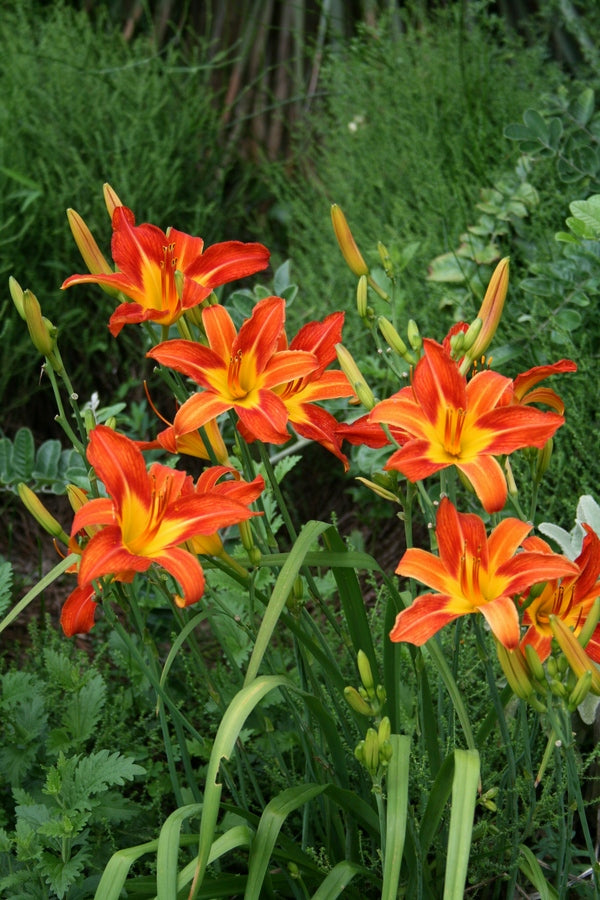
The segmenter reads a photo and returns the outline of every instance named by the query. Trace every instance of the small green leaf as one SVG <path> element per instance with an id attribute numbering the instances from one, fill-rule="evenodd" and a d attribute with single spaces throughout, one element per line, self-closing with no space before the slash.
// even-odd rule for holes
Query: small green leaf
<path id="1" fill-rule="evenodd" d="M 570 113 L 580 126 L 586 126 L 590 120 L 594 112 L 595 100 L 594 92 L 592 88 L 585 88 L 570 105 Z"/>
<path id="2" fill-rule="evenodd" d="M 50 482 L 54 480 L 58 477 L 58 468 L 62 450 L 60 440 L 50 439 L 41 444 L 36 453 L 34 470 L 32 474 L 35 481 Z"/>
<path id="3" fill-rule="evenodd" d="M 541 114 L 537 110 L 530 108 L 525 111 L 523 115 L 523 120 L 531 135 L 533 136 L 544 145 L 548 145 L 549 141 L 549 128 Z"/>

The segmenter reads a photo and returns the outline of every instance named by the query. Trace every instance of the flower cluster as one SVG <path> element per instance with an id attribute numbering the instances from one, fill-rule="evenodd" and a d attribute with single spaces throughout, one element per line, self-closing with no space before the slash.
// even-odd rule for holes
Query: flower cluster
<path id="1" fill-rule="evenodd" d="M 343 441 L 391 450 L 384 469 L 394 475 L 387 487 L 370 482 L 379 493 L 402 504 L 407 498 L 394 488 L 398 474 L 421 487 L 422 499 L 432 500 L 423 484 L 440 472 L 447 479 L 456 470 L 462 485 L 478 499 L 486 517 L 463 512 L 442 492 L 433 534 L 437 552 L 410 547 L 395 570 L 432 588 L 398 614 L 390 639 L 422 645 L 451 620 L 480 612 L 498 643 L 500 663 L 521 691 L 526 656 L 541 667 L 557 641 L 578 673 L 600 661 L 600 633 L 593 619 L 600 594 L 600 539 L 589 528 L 579 557 L 571 561 L 531 534 L 532 524 L 504 513 L 512 477 L 509 456 L 527 449 L 538 479 L 543 474 L 556 432 L 564 422 L 564 403 L 555 391 L 541 383 L 551 376 L 577 371 L 570 359 L 535 367 L 512 379 L 486 366 L 485 355 L 502 315 L 508 284 L 508 259 L 499 261 L 474 323 L 456 323 L 441 342 L 420 335 L 415 322 L 409 322 L 407 345 L 390 322 L 380 316 L 377 325 L 392 352 L 410 366 L 410 381 L 391 396 L 377 401 L 342 343 L 343 311 L 304 325 L 290 341 L 286 332 L 286 302 L 279 296 L 262 297 L 239 327 L 213 290 L 267 268 L 270 254 L 261 244 L 230 241 L 204 249 L 203 239 L 149 224 L 136 225 L 133 212 L 106 185 L 104 196 L 113 227 L 111 267 L 81 217 L 70 209 L 69 223 L 90 273 L 69 276 L 62 287 L 95 283 L 119 301 L 108 326 L 115 337 L 126 324 L 143 324 L 153 340 L 147 358 L 195 383 L 193 393 L 182 399 L 173 420 L 154 439 L 137 443 L 102 424 L 89 429 L 87 459 L 104 491 L 93 498 L 78 493 L 69 549 L 81 556 L 77 568 L 78 585 L 65 603 L 61 621 L 67 635 L 91 629 L 102 580 L 128 582 L 157 563 L 179 583 L 174 602 L 182 607 L 198 601 L 205 587 L 199 557 L 225 554 L 218 530 L 258 515 L 251 507 L 265 486 L 260 476 L 245 480 L 231 461 L 220 427 L 224 413 L 235 422 L 239 441 L 285 445 L 293 433 L 322 445 L 348 468 Z M 367 305 L 367 290 L 388 301 L 359 250 L 340 208 L 332 208 L 333 229 L 347 264 L 358 279 L 357 302 L 361 319 L 373 329 L 373 313 Z M 10 290 L 35 342 L 55 371 L 62 365 L 56 346 L 56 329 L 41 316 L 38 303 L 14 284 Z M 195 482 L 186 472 L 155 462 L 147 469 L 142 451 L 151 448 L 213 461 Z M 367 408 L 355 422 L 339 422 L 320 402 L 343 398 Z M 387 251 L 379 246 L 384 268 L 391 265 Z M 338 357 L 342 370 L 328 368 Z M 578 642 L 586 640 L 589 658 Z M 168 333 L 174 325 L 180 337 Z"/>

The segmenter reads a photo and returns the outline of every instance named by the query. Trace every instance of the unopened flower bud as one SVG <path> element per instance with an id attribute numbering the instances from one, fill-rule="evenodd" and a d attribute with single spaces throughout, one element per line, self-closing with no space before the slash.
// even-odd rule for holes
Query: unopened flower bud
<path id="1" fill-rule="evenodd" d="M 356 746 L 354 751 L 354 755 L 357 760 L 364 766 L 365 758 L 364 750 L 365 746 L 365 741 L 361 740 Z"/>
<path id="2" fill-rule="evenodd" d="M 73 209 L 69 208 L 67 211 L 68 222 L 76 244 L 87 267 L 90 273 L 95 274 L 113 274 L 113 270 L 102 253 L 88 227 L 80 215 Z"/>
<path id="3" fill-rule="evenodd" d="M 362 684 L 369 695 L 374 694 L 374 680 L 369 660 L 366 654 L 361 650 L 359 650 L 357 656 L 357 665 Z"/>
<path id="4" fill-rule="evenodd" d="M 385 703 L 387 698 L 385 689 L 383 686 L 378 684 L 375 689 L 376 697 L 378 701 L 381 709 Z"/>
<path id="5" fill-rule="evenodd" d="M 35 295 L 29 290 L 23 291 L 23 309 L 25 318 L 31 339 L 37 350 L 45 357 L 50 357 L 55 346 L 55 335 L 51 335 L 50 327 L 42 315 L 40 304 Z"/>
<path id="6" fill-rule="evenodd" d="M 103 193 L 106 207 L 111 220 L 112 221 L 115 208 L 123 205 L 116 193 L 108 183 L 105 183 L 103 187 Z"/>
<path id="7" fill-rule="evenodd" d="M 592 684 L 593 675 L 591 670 L 588 670 L 580 676 L 570 694 L 568 701 L 568 708 L 573 712 L 577 707 L 581 705 L 590 691 Z"/>
<path id="8" fill-rule="evenodd" d="M 178 269 L 176 269 L 174 273 L 174 281 L 176 289 L 177 295 L 180 301 L 182 300 L 183 296 L 185 277 L 183 272 Z"/>
<path id="9" fill-rule="evenodd" d="M 415 320 L 409 319 L 407 326 L 407 334 L 410 346 L 414 351 L 420 351 L 423 343 L 418 326 Z"/>
<path id="10" fill-rule="evenodd" d="M 368 309 L 367 303 L 368 289 L 368 280 L 366 275 L 360 275 L 357 286 L 357 310 L 360 317 L 364 319 L 367 315 Z"/>
<path id="11" fill-rule="evenodd" d="M 51 514 L 40 500 L 38 496 L 24 483 L 19 483 L 17 487 L 17 491 L 21 500 L 29 512 L 47 533 L 63 542 L 68 545 L 69 538 L 60 524 Z"/>
<path id="12" fill-rule="evenodd" d="M 388 740 L 391 734 L 391 723 L 389 717 L 385 716 L 382 719 L 379 725 L 378 732 L 378 739 L 380 743 Z"/>
<path id="13" fill-rule="evenodd" d="M 462 374 L 467 374 L 474 360 L 482 356 L 492 341 L 500 321 L 507 292 L 509 275 L 509 258 L 507 257 L 499 262 L 492 276 L 477 316 L 483 323 L 482 327 L 474 342 L 466 354 L 460 368 Z"/>
<path id="14" fill-rule="evenodd" d="M 375 397 L 363 377 L 357 365 L 349 351 L 341 344 L 335 344 L 337 358 L 341 368 L 360 401 L 367 410 L 373 409 L 376 403 Z"/>
<path id="15" fill-rule="evenodd" d="M 394 277 L 394 272 L 392 260 L 388 251 L 384 244 L 380 240 L 377 245 L 379 254 L 386 276 L 393 282 Z"/>
<path id="16" fill-rule="evenodd" d="M 534 477 L 535 482 L 540 483 L 550 464 L 553 450 L 553 440 L 551 437 L 546 443 L 543 448 L 537 450 L 537 455 Z"/>
<path id="17" fill-rule="evenodd" d="M 402 339 L 395 328 L 389 320 L 382 316 L 377 319 L 378 326 L 384 339 L 390 348 L 399 355 L 410 365 L 416 364 L 417 360 L 414 354 L 409 350 L 407 345 Z"/>
<path id="18" fill-rule="evenodd" d="M 584 649 L 586 647 L 594 632 L 600 620 L 600 596 L 596 597 L 588 615 L 577 637 L 580 644 Z"/>
<path id="19" fill-rule="evenodd" d="M 590 689 L 593 694 L 600 695 L 600 672 L 591 660 L 573 633 L 558 616 L 550 614 L 549 619 L 550 627 L 555 638 L 575 675 L 579 678 L 587 671 L 591 671 L 592 677 Z"/>
<path id="20" fill-rule="evenodd" d="M 333 204 L 331 208 L 331 215 L 334 232 L 339 246 L 345 261 L 352 272 L 358 277 L 362 275 L 368 275 L 369 269 L 362 256 L 356 244 L 343 212 L 337 204 Z"/>
<path id="21" fill-rule="evenodd" d="M 366 733 L 364 743 L 363 754 L 364 758 L 363 763 L 367 769 L 371 776 L 376 776 L 379 766 L 379 746 L 378 735 L 374 728 L 369 728 Z"/>
<path id="22" fill-rule="evenodd" d="M 470 350 L 481 331 L 483 326 L 483 320 L 477 317 L 470 325 L 466 332 L 461 332 L 462 336 L 462 342 L 461 349 L 466 352 Z"/>
<path id="23" fill-rule="evenodd" d="M 532 675 L 536 680 L 542 684 L 544 684 L 546 680 L 545 676 L 545 672 L 539 657 L 534 647 L 528 644 L 525 647 L 525 654 L 528 665 Z"/>
<path id="24" fill-rule="evenodd" d="M 362 483 L 379 496 L 386 500 L 399 504 L 400 502 L 398 496 L 393 493 L 374 481 L 371 481 L 361 476 L 357 476 L 357 480 Z"/>
<path id="25" fill-rule="evenodd" d="M 369 702 L 362 697 L 355 687 L 351 686 L 346 686 L 344 689 L 344 697 L 353 710 L 361 715 L 369 717 L 373 717 L 373 710 Z"/>
<path id="26" fill-rule="evenodd" d="M 386 739 L 385 741 L 379 741 L 379 756 L 380 764 L 385 767 L 388 765 L 393 755 L 393 748 L 390 740 Z"/>
<path id="27" fill-rule="evenodd" d="M 13 276 L 9 276 L 9 290 L 14 304 L 20 317 L 24 320 L 26 319 L 23 304 L 23 290 L 20 285 Z"/>

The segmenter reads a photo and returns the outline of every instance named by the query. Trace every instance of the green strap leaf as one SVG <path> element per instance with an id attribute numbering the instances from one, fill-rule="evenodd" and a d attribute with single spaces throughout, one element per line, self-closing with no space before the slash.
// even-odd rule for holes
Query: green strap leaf
<path id="1" fill-rule="evenodd" d="M 556 890 L 550 885 L 544 877 L 541 867 L 537 859 L 531 850 L 526 845 L 520 845 L 519 848 L 520 853 L 519 868 L 534 886 L 538 892 L 541 900 L 557 900 L 558 894 Z"/>
<path id="2" fill-rule="evenodd" d="M 387 791 L 386 833 L 381 900 L 394 900 L 398 895 L 398 886 L 406 832 L 408 799 L 410 736 L 391 734 L 390 739 L 393 753 L 389 763 L 386 779 Z"/>
<path id="3" fill-rule="evenodd" d="M 229 759 L 240 732 L 248 716 L 264 696 L 275 688 L 286 686 L 293 688 L 293 684 L 284 676 L 260 676 L 236 694 L 223 716 L 216 735 L 208 764 L 204 797 L 204 804 L 199 833 L 199 849 L 194 880 L 195 892 L 200 886 L 204 877 L 214 836 L 219 808 L 222 786 L 217 779 L 222 758 Z"/>
<path id="4" fill-rule="evenodd" d="M 327 785 L 307 784 L 286 789 L 268 803 L 264 810 L 259 823 L 256 834 L 251 846 L 248 875 L 244 900 L 259 900 L 262 895 L 263 882 L 276 840 L 285 820 L 289 814 L 326 790 Z"/>
<path id="5" fill-rule="evenodd" d="M 157 900 L 168 900 L 177 895 L 178 860 L 180 845 L 180 834 L 182 825 L 185 820 L 200 813 L 202 809 L 202 804 L 197 803 L 178 808 L 169 816 L 162 826 L 158 841 L 157 856 Z"/>
<path id="6" fill-rule="evenodd" d="M 470 852 L 475 804 L 480 772 L 479 753 L 475 750 L 455 750 L 455 768 L 452 791 L 452 806 L 449 831 L 443 900 L 463 900 Z"/>
<path id="7" fill-rule="evenodd" d="M 317 890 L 313 895 L 312 900 L 333 900 L 340 896 L 355 875 L 361 873 L 368 875 L 369 873 L 364 868 L 357 864 L 347 860 L 343 860 L 336 865 L 328 874 Z"/>
<path id="8" fill-rule="evenodd" d="M 303 528 L 290 551 L 277 579 L 257 635 L 253 651 L 248 666 L 244 683 L 247 687 L 256 677 L 274 630 L 292 589 L 296 577 L 303 564 L 307 553 L 318 537 L 327 529 L 331 527 L 326 523 L 315 521 L 309 521 Z"/>

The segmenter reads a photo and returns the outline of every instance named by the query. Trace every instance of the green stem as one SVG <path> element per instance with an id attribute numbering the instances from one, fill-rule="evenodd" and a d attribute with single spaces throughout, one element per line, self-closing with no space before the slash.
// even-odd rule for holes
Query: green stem
<path id="1" fill-rule="evenodd" d="M 512 897 L 515 891 L 518 868 L 519 843 L 518 820 L 517 773 L 514 751 L 505 716 L 502 701 L 496 683 L 495 673 L 491 664 L 481 624 L 475 615 L 474 622 L 476 638 L 484 664 L 492 703 L 496 711 L 497 719 L 507 759 L 509 812 L 511 821 L 508 823 L 509 831 L 512 836 L 508 887 L 506 893 L 506 897 Z"/>

